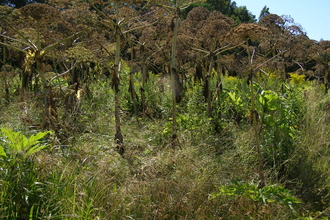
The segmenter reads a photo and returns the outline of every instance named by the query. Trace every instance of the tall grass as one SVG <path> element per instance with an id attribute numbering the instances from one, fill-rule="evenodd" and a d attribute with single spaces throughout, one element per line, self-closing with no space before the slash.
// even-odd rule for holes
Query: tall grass
<path id="1" fill-rule="evenodd" d="M 295 219 L 304 217 L 329 217 L 329 169 L 330 97 L 324 95 L 319 86 L 304 81 L 304 85 L 291 85 L 285 82 L 285 92 L 277 79 L 270 79 L 265 83 L 256 84 L 260 89 L 256 96 L 256 107 L 260 114 L 260 122 L 262 126 L 260 131 L 262 156 L 266 162 L 263 168 L 267 186 L 278 192 L 290 192 L 291 197 L 301 202 L 292 209 L 283 201 L 272 202 L 266 191 L 258 188 L 258 163 L 254 149 L 253 130 L 249 122 L 249 104 L 248 88 L 241 79 L 230 77 L 223 77 L 222 104 L 214 108 L 222 111 L 220 121 L 221 129 L 216 129 L 216 124 L 207 114 L 207 106 L 201 94 L 202 89 L 201 85 L 187 85 L 184 98 L 178 106 L 177 122 L 178 148 L 171 148 L 171 91 L 164 80 L 159 76 L 152 76 L 146 86 L 146 111 L 133 116 L 133 108 L 124 79 L 120 94 L 121 104 L 122 130 L 125 137 L 125 153 L 122 157 L 116 152 L 113 140 L 114 133 L 113 93 L 109 88 L 109 82 L 90 82 L 91 98 L 86 97 L 82 100 L 81 113 L 70 122 L 59 102 L 59 118 L 63 136 L 50 138 L 51 147 L 38 153 L 29 162 L 29 169 L 23 172 L 28 174 L 39 202 L 31 204 L 24 215 L 14 209 L 14 200 L 10 203 L 3 203 L 13 198 L 6 196 L 2 187 L 0 216 L 5 219 L 176 219 Z M 0 122 L 15 124 L 15 130 L 19 130 L 28 136 L 34 131 L 29 129 L 22 117 L 24 113 L 17 103 L 10 103 L 0 116 Z M 34 109 L 38 108 L 37 100 L 28 104 L 30 118 L 34 121 L 38 121 L 38 116 L 34 114 Z M 265 203 L 251 196 L 255 194 L 266 197 Z M 136 74 L 134 80 L 138 89 L 140 76 Z M 241 190 L 240 193 L 228 193 L 227 189 Z M 1 160 L 1 175 L 4 175 L 4 161 Z M 10 208 L 14 211 L 10 214 L 2 214 Z M 15 183 L 14 179 L 7 179 L 6 182 Z M 16 178 L 14 174 L 7 178 Z M 155 89 L 156 84 L 162 89 Z M 219 102 L 214 99 L 214 106 Z"/>
<path id="2" fill-rule="evenodd" d="M 301 122 L 301 136 L 297 140 L 297 151 L 294 159 L 292 162 L 292 170 L 290 173 L 291 178 L 293 177 L 300 185 L 298 188 L 300 194 L 304 201 L 315 209 L 320 211 L 324 210 L 329 209 L 330 194 L 329 190 L 330 182 L 329 158 L 330 154 L 329 150 L 330 142 L 330 110 L 329 106 L 330 101 L 330 97 L 322 95 L 323 91 L 315 86 L 309 87 L 304 91 L 304 102 L 303 106 L 304 112 L 303 120 Z M 329 216 L 329 210 L 326 215 Z"/>

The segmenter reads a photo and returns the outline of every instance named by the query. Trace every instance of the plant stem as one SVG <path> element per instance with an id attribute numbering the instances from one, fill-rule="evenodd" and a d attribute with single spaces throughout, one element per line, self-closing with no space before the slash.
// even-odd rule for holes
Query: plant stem
<path id="1" fill-rule="evenodd" d="M 176 132 L 177 130 L 176 111 L 176 81 L 175 77 L 176 71 L 176 50 L 177 40 L 178 30 L 179 20 L 179 16 L 177 13 L 176 16 L 174 18 L 174 22 L 173 39 L 172 43 L 171 60 L 171 72 L 172 100 L 172 144 L 173 148 L 174 142 L 177 136 Z"/>
<path id="2" fill-rule="evenodd" d="M 252 124 L 254 133 L 256 150 L 258 162 L 258 167 L 259 183 L 259 187 L 261 188 L 265 186 L 265 179 L 263 171 L 263 161 L 261 153 L 261 147 L 259 133 L 260 127 L 257 117 L 258 119 L 258 112 L 256 111 L 255 100 L 254 86 L 253 79 L 254 78 L 253 69 L 252 62 L 253 64 L 253 58 L 251 57 L 251 53 L 249 48 L 249 44 L 248 40 L 246 41 L 249 66 L 249 72 L 250 86 L 251 104 L 250 117 L 252 120 Z"/>
<path id="3" fill-rule="evenodd" d="M 214 56 L 212 51 L 210 54 L 210 58 L 209 69 L 206 77 L 207 89 L 207 96 L 208 112 L 208 117 L 212 117 L 212 108 L 211 85 L 211 80 L 212 72 L 214 65 Z M 213 46 L 211 50 L 213 51 Z"/>
<path id="4" fill-rule="evenodd" d="M 123 142 L 123 136 L 121 132 L 120 119 L 120 111 L 119 90 L 119 85 L 120 77 L 119 79 L 120 65 L 120 51 L 121 35 L 119 23 L 118 5 L 117 4 L 115 5 L 116 9 L 116 43 L 115 60 L 113 77 L 112 79 L 113 87 L 115 94 L 115 124 L 116 132 L 114 140 L 115 140 L 117 150 L 118 150 L 121 155 L 123 155 L 124 151 Z"/>
<path id="5" fill-rule="evenodd" d="M 219 122 L 221 119 L 221 101 L 222 85 L 221 74 L 222 70 L 220 62 L 219 62 L 221 58 L 221 56 L 219 53 L 217 56 L 217 88 L 218 104 L 218 117 L 217 115 Z"/>
<path id="6" fill-rule="evenodd" d="M 142 107 L 142 111 L 143 113 L 146 109 L 145 92 L 145 86 L 147 79 L 147 71 L 146 64 L 145 49 L 144 45 L 141 45 L 140 50 L 141 50 L 142 62 L 142 86 L 141 91 Z"/>

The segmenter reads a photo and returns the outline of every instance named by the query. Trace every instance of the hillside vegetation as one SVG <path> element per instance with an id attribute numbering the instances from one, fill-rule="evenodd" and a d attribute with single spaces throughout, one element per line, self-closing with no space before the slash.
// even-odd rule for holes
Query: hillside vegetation
<path id="1" fill-rule="evenodd" d="M 194 7 L 185 15 L 181 14 L 191 3 L 166 1 L 128 1 L 124 4 L 117 2 L 109 4 L 102 1 L 76 3 L 68 1 L 49 1 L 48 4 L 31 4 L 18 9 L 0 6 L 0 16 L 5 22 L 0 24 L 1 83 L 0 99 L 0 219 L 13 219 L 328 219 L 330 215 L 330 171 L 329 167 L 330 149 L 330 106 L 328 66 L 330 43 L 326 41 L 317 42 L 309 39 L 290 18 L 267 13 L 258 23 L 241 23 L 239 16 L 229 17 L 216 10 L 211 12 L 204 7 Z"/>

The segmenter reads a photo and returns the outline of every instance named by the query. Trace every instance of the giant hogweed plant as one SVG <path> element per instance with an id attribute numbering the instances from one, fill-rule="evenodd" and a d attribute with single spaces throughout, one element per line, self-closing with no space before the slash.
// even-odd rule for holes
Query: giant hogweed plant
<path id="1" fill-rule="evenodd" d="M 150 26 L 156 23 L 156 22 L 146 25 L 139 25 L 132 28 L 133 21 L 139 22 L 139 18 L 144 16 L 138 16 L 138 12 L 130 9 L 126 11 L 127 7 L 123 7 L 117 2 L 113 2 L 112 8 L 116 14 L 113 16 L 108 14 L 100 10 L 93 4 L 91 4 L 92 8 L 98 12 L 101 15 L 105 22 L 106 26 L 109 30 L 114 32 L 115 45 L 114 54 L 114 63 L 113 67 L 109 68 L 111 73 L 112 82 L 111 86 L 114 92 L 115 120 L 115 127 L 116 131 L 114 139 L 118 153 L 123 155 L 125 150 L 124 141 L 124 137 L 122 133 L 121 125 L 120 108 L 120 87 L 121 85 L 120 80 L 122 72 L 121 68 L 122 64 L 121 60 L 122 56 L 121 52 L 122 46 L 123 35 L 131 33 L 133 31 L 145 28 L 145 27 Z M 124 2 L 128 5 L 134 3 L 139 3 L 139 1 L 132 1 L 128 2 Z M 150 1 L 141 8 L 142 11 L 149 5 Z M 113 55 L 107 51 L 109 56 Z M 107 6 L 105 2 L 103 6 Z"/>
<path id="2" fill-rule="evenodd" d="M 0 186 L 1 190 L 0 195 L 0 218 L 5 219 L 34 219 L 40 211 L 39 208 L 42 203 L 43 185 L 38 180 L 38 176 L 34 161 L 33 156 L 48 146 L 44 142 L 47 135 L 53 133 L 49 131 L 38 133 L 29 137 L 27 137 L 21 133 L 13 131 L 11 128 L 1 128 L 0 145 Z"/>
<path id="3" fill-rule="evenodd" d="M 57 119 L 57 113 L 52 95 L 53 93 L 49 84 L 49 80 L 46 79 L 45 72 L 45 64 L 43 60 L 46 54 L 59 45 L 74 38 L 81 33 L 76 33 L 70 36 L 55 42 L 50 42 L 45 46 L 42 40 L 48 32 L 41 27 L 47 22 L 57 23 L 55 21 L 60 19 L 60 14 L 57 9 L 46 4 L 38 3 L 26 5 L 20 9 L 21 13 L 24 17 L 32 19 L 35 23 L 35 29 L 30 30 L 34 30 L 28 34 L 23 31 L 16 28 L 12 23 L 5 19 L 3 20 L 6 24 L 13 32 L 16 36 L 8 36 L 4 34 L 0 34 L 2 38 L 8 40 L 5 42 L 0 42 L 1 45 L 19 52 L 23 53 L 25 57 L 24 67 L 22 77 L 22 88 L 27 89 L 32 86 L 32 79 L 34 78 L 35 89 L 39 89 L 39 77 L 40 77 L 42 86 L 41 87 L 43 93 L 44 99 L 43 121 L 42 124 L 43 128 L 47 129 L 52 127 L 55 131 Z M 51 37 L 47 38 L 51 40 Z M 61 75 L 60 73 L 57 77 Z M 36 66 L 36 68 L 32 67 Z"/>

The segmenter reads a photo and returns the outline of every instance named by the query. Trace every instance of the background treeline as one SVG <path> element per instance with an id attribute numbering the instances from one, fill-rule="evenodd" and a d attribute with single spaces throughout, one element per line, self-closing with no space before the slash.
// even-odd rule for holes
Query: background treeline
<path id="1" fill-rule="evenodd" d="M 207 1 L 86 1 L 50 0 L 45 1 L 1 1 L 0 12 L 0 103 L 1 113 L 0 178 L 1 193 L 0 217 L 4 219 L 121 219 L 125 218 L 136 219 L 308 219 L 327 218 L 329 214 L 329 137 L 330 133 L 329 62 L 329 41 L 310 40 L 301 27 L 289 16 L 280 16 L 270 13 L 266 6 L 257 20 L 245 7 L 239 7 L 229 0 Z"/>

